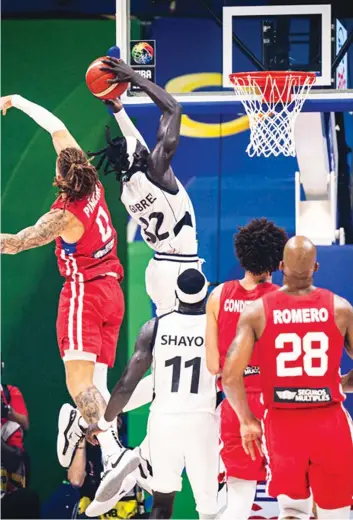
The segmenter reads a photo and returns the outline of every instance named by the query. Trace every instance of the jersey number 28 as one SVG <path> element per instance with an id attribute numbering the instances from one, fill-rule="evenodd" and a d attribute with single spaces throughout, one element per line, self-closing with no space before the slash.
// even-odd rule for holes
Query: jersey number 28
<path id="1" fill-rule="evenodd" d="M 288 352 L 282 352 L 276 357 L 277 372 L 277 376 L 282 377 L 291 377 L 302 376 L 304 373 L 312 377 L 323 376 L 327 372 L 328 366 L 328 357 L 327 353 L 329 345 L 328 340 L 328 336 L 322 332 L 308 332 L 302 339 L 297 333 L 283 333 L 278 336 L 275 341 L 275 345 L 276 349 L 283 349 L 286 344 L 292 345 L 292 350 Z M 292 364 L 301 357 L 302 353 L 304 353 L 301 363 Z M 317 360 L 314 367 L 313 360 Z M 314 349 L 313 342 L 317 345 Z M 290 361 L 292 366 L 287 366 Z"/>

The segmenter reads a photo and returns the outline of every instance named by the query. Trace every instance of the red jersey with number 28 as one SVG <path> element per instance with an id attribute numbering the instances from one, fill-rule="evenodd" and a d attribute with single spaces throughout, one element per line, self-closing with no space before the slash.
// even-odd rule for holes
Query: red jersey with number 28
<path id="1" fill-rule="evenodd" d="M 257 345 L 265 408 L 303 408 L 329 405 L 334 402 L 341 402 L 345 398 L 340 385 L 340 364 L 344 339 L 335 322 L 334 313 L 334 294 L 328 290 L 316 288 L 310 294 L 303 296 L 292 296 L 280 291 L 264 296 L 263 300 L 266 323 L 264 331 Z"/>
<path id="2" fill-rule="evenodd" d="M 84 282 L 98 277 L 113 273 L 120 282 L 123 278 L 123 269 L 117 254 L 117 234 L 112 224 L 111 217 L 105 199 L 103 186 L 99 181 L 93 194 L 71 203 L 66 203 L 61 196 L 53 204 L 51 209 L 68 209 L 84 226 L 85 230 L 83 236 L 75 243 L 67 243 L 60 237 L 56 239 L 56 247 L 55 251 L 58 261 L 59 272 L 66 280 Z"/>
<path id="3" fill-rule="evenodd" d="M 252 290 L 247 290 L 242 286 L 238 280 L 224 282 L 221 294 L 218 317 L 218 345 L 220 356 L 220 364 L 222 371 L 228 350 L 235 336 L 240 314 L 246 305 L 260 298 L 265 294 L 279 289 L 278 285 L 270 283 L 260 283 Z M 249 391 L 261 392 L 261 383 L 259 375 L 259 371 L 256 346 L 251 361 L 244 374 L 245 388 Z"/>

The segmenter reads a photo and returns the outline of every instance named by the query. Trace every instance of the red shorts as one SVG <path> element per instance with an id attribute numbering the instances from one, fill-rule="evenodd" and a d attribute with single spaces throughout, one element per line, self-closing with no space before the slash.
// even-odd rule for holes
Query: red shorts
<path id="1" fill-rule="evenodd" d="M 110 367 L 114 366 L 118 338 L 121 324 L 123 319 L 125 309 L 123 292 L 117 280 L 111 276 L 103 276 L 87 282 L 65 282 L 60 295 L 57 322 L 57 338 L 61 356 L 63 360 L 76 359 L 86 359 L 106 364 Z"/>
<path id="2" fill-rule="evenodd" d="M 221 450 L 221 456 L 225 466 L 228 477 L 235 477 L 240 479 L 262 481 L 266 479 L 265 459 L 257 453 L 255 462 L 245 452 L 242 446 L 240 431 L 240 424 L 236 414 L 230 405 L 227 399 L 222 402 L 221 409 L 221 439 L 223 446 Z M 256 392 L 249 393 L 247 395 L 250 408 L 254 414 L 258 419 L 262 419 L 264 408 L 260 401 L 260 393 Z"/>
<path id="3" fill-rule="evenodd" d="M 351 505 L 353 493 L 353 445 L 351 431 L 351 420 L 345 409 L 340 404 L 312 409 L 272 409 L 265 413 L 264 425 L 265 451 L 268 461 L 268 493 L 274 497 L 284 494 L 293 499 L 304 499 L 310 497 L 310 487 L 315 501 L 321 509 L 335 509 Z"/>

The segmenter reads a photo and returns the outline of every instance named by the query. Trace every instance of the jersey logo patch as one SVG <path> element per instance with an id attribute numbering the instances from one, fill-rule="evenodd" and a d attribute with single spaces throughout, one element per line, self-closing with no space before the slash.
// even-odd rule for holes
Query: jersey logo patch
<path id="1" fill-rule="evenodd" d="M 254 375 L 259 375 L 260 373 L 260 368 L 257 366 L 247 366 L 247 367 L 244 372 L 244 377 Z"/>
<path id="2" fill-rule="evenodd" d="M 114 245 L 114 238 L 106 244 L 100 249 L 95 252 L 94 252 L 92 256 L 97 259 L 104 257 L 107 254 L 113 249 Z"/>
<path id="3" fill-rule="evenodd" d="M 292 404 L 301 403 L 317 403 L 330 402 L 332 399 L 331 394 L 329 388 L 315 388 L 317 389 L 309 388 L 284 388 L 274 387 L 274 401 L 278 403 L 294 403 Z"/>

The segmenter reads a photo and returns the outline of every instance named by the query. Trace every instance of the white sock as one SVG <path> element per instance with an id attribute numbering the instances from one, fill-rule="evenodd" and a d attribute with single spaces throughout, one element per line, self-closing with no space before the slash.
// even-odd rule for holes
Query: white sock
<path id="1" fill-rule="evenodd" d="M 108 365 L 100 363 L 96 363 L 95 365 L 93 377 L 93 383 L 102 396 L 108 405 L 111 395 L 108 389 L 107 383 L 108 371 Z"/>
<path id="2" fill-rule="evenodd" d="M 102 451 L 103 459 L 107 456 L 114 454 L 119 454 L 123 448 L 119 441 L 114 428 L 111 427 L 106 431 L 98 434 L 97 437 Z"/>
<path id="3" fill-rule="evenodd" d="M 248 520 L 252 509 L 256 491 L 257 481 L 252 481 L 240 479 L 233 477 L 229 477 L 227 481 L 228 492 L 227 495 L 227 507 L 221 516 L 221 520 L 231 520 L 235 519 L 240 520 Z"/>
<path id="4" fill-rule="evenodd" d="M 309 520 L 312 512 L 312 496 L 306 499 L 293 499 L 286 495 L 282 494 L 277 497 L 280 512 L 278 516 L 279 520 L 284 519 L 288 517 L 292 517 L 296 518 L 300 520 Z"/>
<path id="5" fill-rule="evenodd" d="M 350 517 L 350 506 L 345 507 L 341 508 L 328 510 L 320 508 L 317 504 L 317 515 L 319 520 L 323 519 L 326 520 L 348 520 Z"/>

